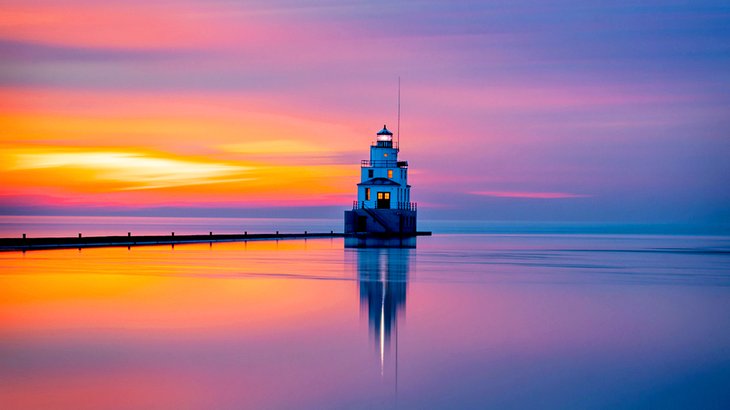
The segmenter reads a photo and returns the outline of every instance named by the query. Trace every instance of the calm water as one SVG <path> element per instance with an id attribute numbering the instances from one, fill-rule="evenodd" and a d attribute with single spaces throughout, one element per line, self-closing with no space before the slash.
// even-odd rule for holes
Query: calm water
<path id="1" fill-rule="evenodd" d="M 263 241 L 166 246 L 0 253 L 0 408 L 35 408 L 205 408 L 730 408 L 730 237 L 610 235 L 441 235 L 419 238 L 418 249 L 344 249 L 342 239 Z"/>

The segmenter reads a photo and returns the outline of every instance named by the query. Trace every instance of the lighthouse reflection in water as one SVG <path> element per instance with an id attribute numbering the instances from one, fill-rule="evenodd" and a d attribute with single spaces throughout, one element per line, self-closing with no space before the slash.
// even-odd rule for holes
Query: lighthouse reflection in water
<path id="1" fill-rule="evenodd" d="M 378 351 L 379 355 L 381 374 L 384 370 L 386 361 L 394 354 L 395 364 L 397 372 L 397 350 L 398 322 L 404 317 L 406 300 L 409 263 L 411 248 L 358 248 L 357 253 L 358 281 L 359 287 L 361 314 L 367 314 L 370 335 Z M 395 340 L 395 349 L 390 348 L 393 340 Z"/>

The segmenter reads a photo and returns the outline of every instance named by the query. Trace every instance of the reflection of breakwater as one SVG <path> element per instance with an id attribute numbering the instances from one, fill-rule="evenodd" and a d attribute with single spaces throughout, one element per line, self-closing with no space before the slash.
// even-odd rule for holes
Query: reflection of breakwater
<path id="1" fill-rule="evenodd" d="M 398 317 L 404 315 L 407 289 L 410 249 L 406 248 L 364 248 L 357 251 L 358 278 L 361 310 L 368 313 L 369 332 L 375 343 L 379 346 L 381 365 L 382 366 L 386 353 L 390 351 L 391 336 L 394 332 L 397 339 Z"/>

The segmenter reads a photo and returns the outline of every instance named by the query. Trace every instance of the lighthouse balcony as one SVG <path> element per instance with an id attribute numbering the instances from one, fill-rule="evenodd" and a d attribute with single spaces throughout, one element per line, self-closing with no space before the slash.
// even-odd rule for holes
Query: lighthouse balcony
<path id="1" fill-rule="evenodd" d="M 390 168 L 408 168 L 408 161 L 401 161 L 379 160 L 361 160 L 361 168 L 369 167 Z"/>
<path id="2" fill-rule="evenodd" d="M 398 144 L 394 142 L 390 141 L 376 141 L 378 142 L 374 142 L 370 145 L 373 147 L 384 148 L 393 148 L 397 150 L 399 150 Z"/>
<path id="3" fill-rule="evenodd" d="M 417 202 L 397 202 L 394 208 L 388 207 L 383 209 L 392 209 L 413 211 L 417 211 Z M 374 201 L 372 206 L 366 203 L 366 201 L 353 201 L 353 210 L 366 208 L 371 209 L 378 209 L 377 202 L 378 201 Z"/>

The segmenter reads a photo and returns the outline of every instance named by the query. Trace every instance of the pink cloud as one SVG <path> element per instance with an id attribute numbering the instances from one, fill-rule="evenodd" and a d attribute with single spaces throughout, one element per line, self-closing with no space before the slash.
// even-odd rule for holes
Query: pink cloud
<path id="1" fill-rule="evenodd" d="M 225 7 L 185 1 L 173 2 L 136 2 L 130 5 L 126 2 L 105 2 L 71 1 L 62 2 L 46 1 L 31 2 L 11 0 L 0 17 L 0 37 L 7 39 L 65 46 L 119 49 L 146 49 L 153 50 L 162 48 L 201 49 L 209 50 L 224 43 L 240 47 L 260 47 L 257 39 L 277 35 L 276 39 L 283 39 L 286 33 L 282 29 L 272 30 L 265 22 L 246 15 L 232 13 Z"/>
<path id="2" fill-rule="evenodd" d="M 504 191 L 478 191 L 474 192 L 470 192 L 471 194 L 485 196 L 504 198 L 516 198 L 539 199 L 556 199 L 577 198 L 588 197 L 591 195 L 558 192 L 526 192 Z"/>

